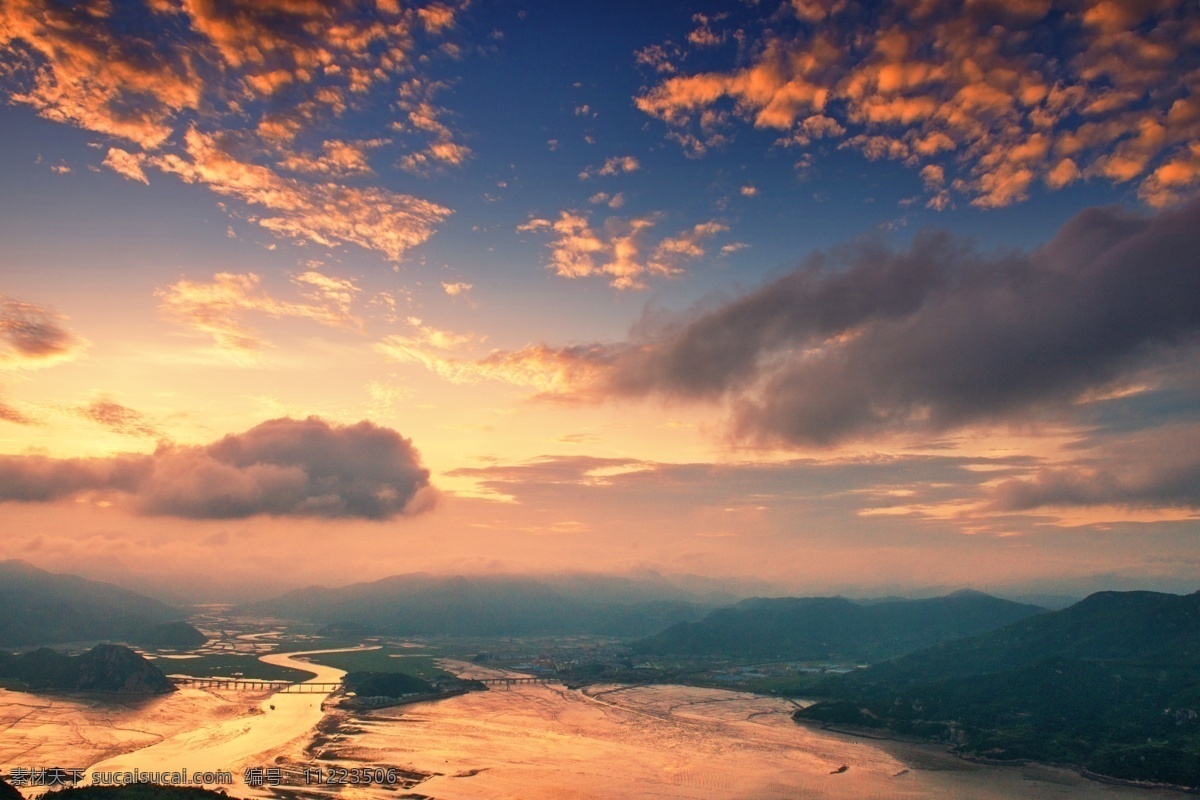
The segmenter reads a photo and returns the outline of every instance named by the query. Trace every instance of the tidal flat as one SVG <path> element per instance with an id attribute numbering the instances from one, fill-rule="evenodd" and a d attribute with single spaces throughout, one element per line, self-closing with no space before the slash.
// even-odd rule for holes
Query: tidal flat
<path id="1" fill-rule="evenodd" d="M 992 766 L 966 762 L 932 746 L 862 739 L 793 723 L 793 701 L 733 691 L 679 686 L 594 686 L 575 691 L 554 683 L 503 688 L 366 712 L 330 711 L 305 735 L 263 737 L 263 752 L 216 765 L 212 757 L 228 750 L 231 732 L 254 729 L 273 701 L 271 695 L 191 689 L 139 702 L 104 702 L 0 692 L 0 763 L 10 766 L 90 766 L 102 762 L 161 767 L 154 755 L 169 748 L 172 765 L 231 769 L 237 778 L 228 794 L 240 797 L 318 796 L 376 800 L 405 796 L 449 800 L 631 798 L 794 800 L 799 798 L 993 800 L 1113 798 L 1117 800 L 1184 799 L 1185 793 L 1095 783 L 1064 769 L 1035 766 Z M 239 771 L 251 764 L 280 765 L 293 775 L 305 768 L 392 767 L 402 772 L 401 785 L 247 787 Z M 445 665 L 466 676 L 485 677 L 482 670 L 458 662 Z M 321 696 L 293 695 L 295 701 Z"/>
<path id="2" fill-rule="evenodd" d="M 1185 798 L 1185 793 L 1095 783 L 1064 769 L 1036 766 L 997 766 L 969 763 L 931 746 L 865 740 L 795 724 L 790 717 L 796 706 L 792 701 L 729 691 L 678 686 L 596 686 L 580 692 L 554 684 L 493 689 L 440 701 L 380 710 L 344 719 L 342 732 L 319 756 L 329 764 L 396 764 L 429 776 L 411 791 L 440 800 L 588 798 L 741 798 L 747 800 L 789 800 L 793 798 L 997 800 L 1100 798 Z M 354 794 L 384 796 L 384 792 L 356 788 Z"/>

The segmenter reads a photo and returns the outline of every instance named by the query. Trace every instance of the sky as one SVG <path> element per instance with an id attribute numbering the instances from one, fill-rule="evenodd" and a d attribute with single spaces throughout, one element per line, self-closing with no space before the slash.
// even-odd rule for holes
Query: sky
<path id="1" fill-rule="evenodd" d="M 0 556 L 90 577 L 199 592 L 342 584 L 402 573 L 658 572 L 710 576 L 800 593 L 991 589 L 1200 588 L 1200 131 L 1200 7 L 1184 0 L 916 0 L 879 4 L 840 0 L 576 3 L 467 0 L 6 0 L 0 21 Z"/>

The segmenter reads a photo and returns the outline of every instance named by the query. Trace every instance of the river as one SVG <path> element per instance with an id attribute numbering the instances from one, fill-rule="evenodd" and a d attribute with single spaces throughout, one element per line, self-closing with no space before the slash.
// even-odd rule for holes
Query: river
<path id="1" fill-rule="evenodd" d="M 242 786 L 242 773 L 247 766 L 268 766 L 276 752 L 285 749 L 293 740 L 306 739 L 324 716 L 323 705 L 329 694 L 278 692 L 268 696 L 246 714 L 230 719 L 216 721 L 176 734 L 153 745 L 95 763 L 87 769 L 86 782 L 90 782 L 93 772 L 152 771 L 171 772 L 186 770 L 193 775 L 203 771 L 234 770 L 235 788 Z M 264 663 L 306 671 L 315 676 L 305 682 L 338 683 L 345 674 L 343 670 L 302 660 L 302 656 L 379 648 L 357 647 L 339 649 L 269 654 L 259 657 Z"/>

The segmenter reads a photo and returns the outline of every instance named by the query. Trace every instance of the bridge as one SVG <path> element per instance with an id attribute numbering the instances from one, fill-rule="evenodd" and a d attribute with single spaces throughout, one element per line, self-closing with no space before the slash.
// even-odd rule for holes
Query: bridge
<path id="1" fill-rule="evenodd" d="M 204 678 L 176 677 L 170 679 L 174 685 L 251 691 L 273 691 L 287 693 L 316 693 L 327 694 L 342 688 L 341 682 L 291 682 L 287 681 L 238 678 Z"/>
<path id="2" fill-rule="evenodd" d="M 546 684 L 554 681 L 552 677 L 526 676 L 522 677 L 509 677 L 478 679 L 478 682 L 488 686 L 505 686 L 535 684 Z"/>
<path id="3" fill-rule="evenodd" d="M 315 693 L 328 694 L 343 688 L 342 682 L 297 682 L 229 677 L 196 678 L 179 676 L 169 678 L 174 685 L 220 689 L 250 691 L 271 691 L 287 693 Z M 488 686 L 502 686 L 507 688 L 516 685 L 545 684 L 555 681 L 549 676 L 513 676 L 481 679 L 478 682 Z"/>

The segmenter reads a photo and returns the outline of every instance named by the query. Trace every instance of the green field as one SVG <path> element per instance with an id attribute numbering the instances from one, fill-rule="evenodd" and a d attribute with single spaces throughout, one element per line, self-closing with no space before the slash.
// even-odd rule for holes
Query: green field
<path id="1" fill-rule="evenodd" d="M 426 655 L 414 655 L 410 649 L 385 647 L 377 650 L 366 650 L 354 652 L 332 653 L 308 656 L 307 658 L 313 662 L 342 669 L 348 672 L 359 671 L 402 673 L 430 681 L 454 677 L 435 665 L 433 657 Z"/>
<path id="2" fill-rule="evenodd" d="M 255 655 L 222 655 L 203 655 L 197 658 L 185 659 L 174 659 L 158 658 L 152 662 L 166 674 L 184 674 L 196 677 L 242 677 L 254 679 L 273 680 L 302 681 L 310 679 L 313 673 L 262 663 Z"/>

